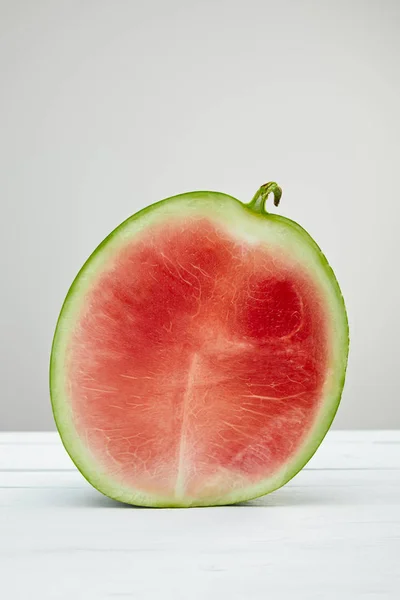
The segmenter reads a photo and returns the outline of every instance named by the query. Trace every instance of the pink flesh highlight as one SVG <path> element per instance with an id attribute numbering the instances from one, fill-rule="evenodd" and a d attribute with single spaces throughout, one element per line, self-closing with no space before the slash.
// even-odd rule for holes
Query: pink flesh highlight
<path id="1" fill-rule="evenodd" d="M 320 404 L 328 356 L 328 338 L 324 301 L 310 278 L 291 258 L 276 250 L 239 242 L 203 219 L 165 225 L 129 242 L 107 266 L 86 296 L 83 311 L 70 342 L 68 354 L 68 380 L 76 430 L 103 469 L 118 482 L 146 492 L 179 498 L 223 494 L 239 486 L 254 484 L 278 471 L 296 452 L 313 423 Z"/>

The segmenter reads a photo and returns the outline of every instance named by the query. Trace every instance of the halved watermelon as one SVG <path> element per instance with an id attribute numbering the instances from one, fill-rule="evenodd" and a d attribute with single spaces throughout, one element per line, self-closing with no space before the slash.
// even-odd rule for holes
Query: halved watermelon
<path id="1" fill-rule="evenodd" d="M 146 208 L 125 221 L 104 240 L 87 261 L 72 284 L 61 312 L 53 341 L 50 375 L 51 398 L 55 420 L 66 450 L 87 480 L 107 496 L 134 505 L 186 507 L 235 503 L 271 492 L 290 480 L 312 456 L 328 430 L 338 406 L 344 382 L 348 350 L 348 326 L 343 299 L 336 278 L 316 243 L 297 223 L 265 211 L 265 200 L 272 191 L 278 204 L 281 192 L 276 183 L 263 185 L 249 205 L 221 193 L 195 192 L 169 198 Z"/>

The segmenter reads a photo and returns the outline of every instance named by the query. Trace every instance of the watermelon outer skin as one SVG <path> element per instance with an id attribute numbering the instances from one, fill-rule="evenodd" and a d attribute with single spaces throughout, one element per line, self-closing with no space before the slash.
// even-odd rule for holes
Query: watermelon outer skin
<path id="1" fill-rule="evenodd" d="M 320 248 L 306 231 L 294 221 L 278 215 L 264 212 L 256 212 L 249 206 L 230 196 L 217 192 L 197 191 L 168 198 L 149 206 L 130 217 L 109 234 L 90 256 L 77 275 L 68 292 L 59 315 L 52 346 L 50 362 L 50 392 L 53 415 L 65 449 L 80 472 L 91 485 L 106 496 L 128 504 L 152 507 L 176 507 L 228 505 L 250 500 L 269 493 L 283 486 L 301 470 L 317 450 L 330 427 L 339 405 L 345 380 L 349 346 L 349 333 L 347 316 L 343 297 L 334 273 Z M 292 460 L 276 473 L 255 485 L 233 491 L 220 497 L 202 499 L 163 497 L 122 486 L 101 469 L 91 455 L 75 429 L 65 378 L 65 366 L 66 350 L 70 334 L 78 317 L 85 294 L 108 260 L 125 243 L 146 228 L 167 219 L 182 215 L 185 211 L 218 220 L 244 239 L 254 236 L 254 241 L 260 243 L 279 240 L 285 247 L 304 257 L 304 262 L 317 281 L 323 288 L 335 328 L 331 362 L 327 374 L 321 408 L 309 433 Z"/>

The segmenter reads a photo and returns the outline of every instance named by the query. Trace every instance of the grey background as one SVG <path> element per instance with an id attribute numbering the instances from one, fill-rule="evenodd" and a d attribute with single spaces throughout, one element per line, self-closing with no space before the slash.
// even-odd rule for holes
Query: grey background
<path id="1" fill-rule="evenodd" d="M 347 383 L 335 426 L 343 428 L 391 428 L 400 426 L 398 369 L 399 323 L 399 197 L 400 3 L 395 0 L 354 1 L 254 0 L 151 1 L 93 0 L 0 0 L 0 111 L 1 293 L 0 430 L 53 429 L 48 392 L 48 359 L 54 327 L 62 301 L 75 274 L 92 250 L 119 222 L 146 205 L 167 196 L 195 189 L 215 189 L 247 201 L 265 180 L 277 180 L 285 190 L 279 212 L 300 222 L 319 242 L 335 270 L 347 302 L 352 340 Z"/>

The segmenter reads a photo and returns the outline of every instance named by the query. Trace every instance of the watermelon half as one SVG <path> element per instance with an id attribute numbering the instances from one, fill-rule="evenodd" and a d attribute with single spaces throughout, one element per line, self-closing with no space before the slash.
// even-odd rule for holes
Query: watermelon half
<path id="1" fill-rule="evenodd" d="M 182 507 L 238 503 L 270 492 L 285 484 L 305 465 L 322 441 L 336 413 L 344 383 L 348 351 L 348 325 L 343 298 L 331 267 L 312 238 L 295 222 L 265 211 L 265 200 L 272 191 L 277 206 L 282 191 L 274 182 L 262 186 L 249 205 L 227 195 L 214 192 L 192 192 L 163 200 L 135 214 L 114 230 L 88 259 L 69 290 L 57 324 L 51 356 L 50 385 L 54 417 L 65 448 L 80 471 L 92 485 L 107 496 L 134 505 Z"/>

